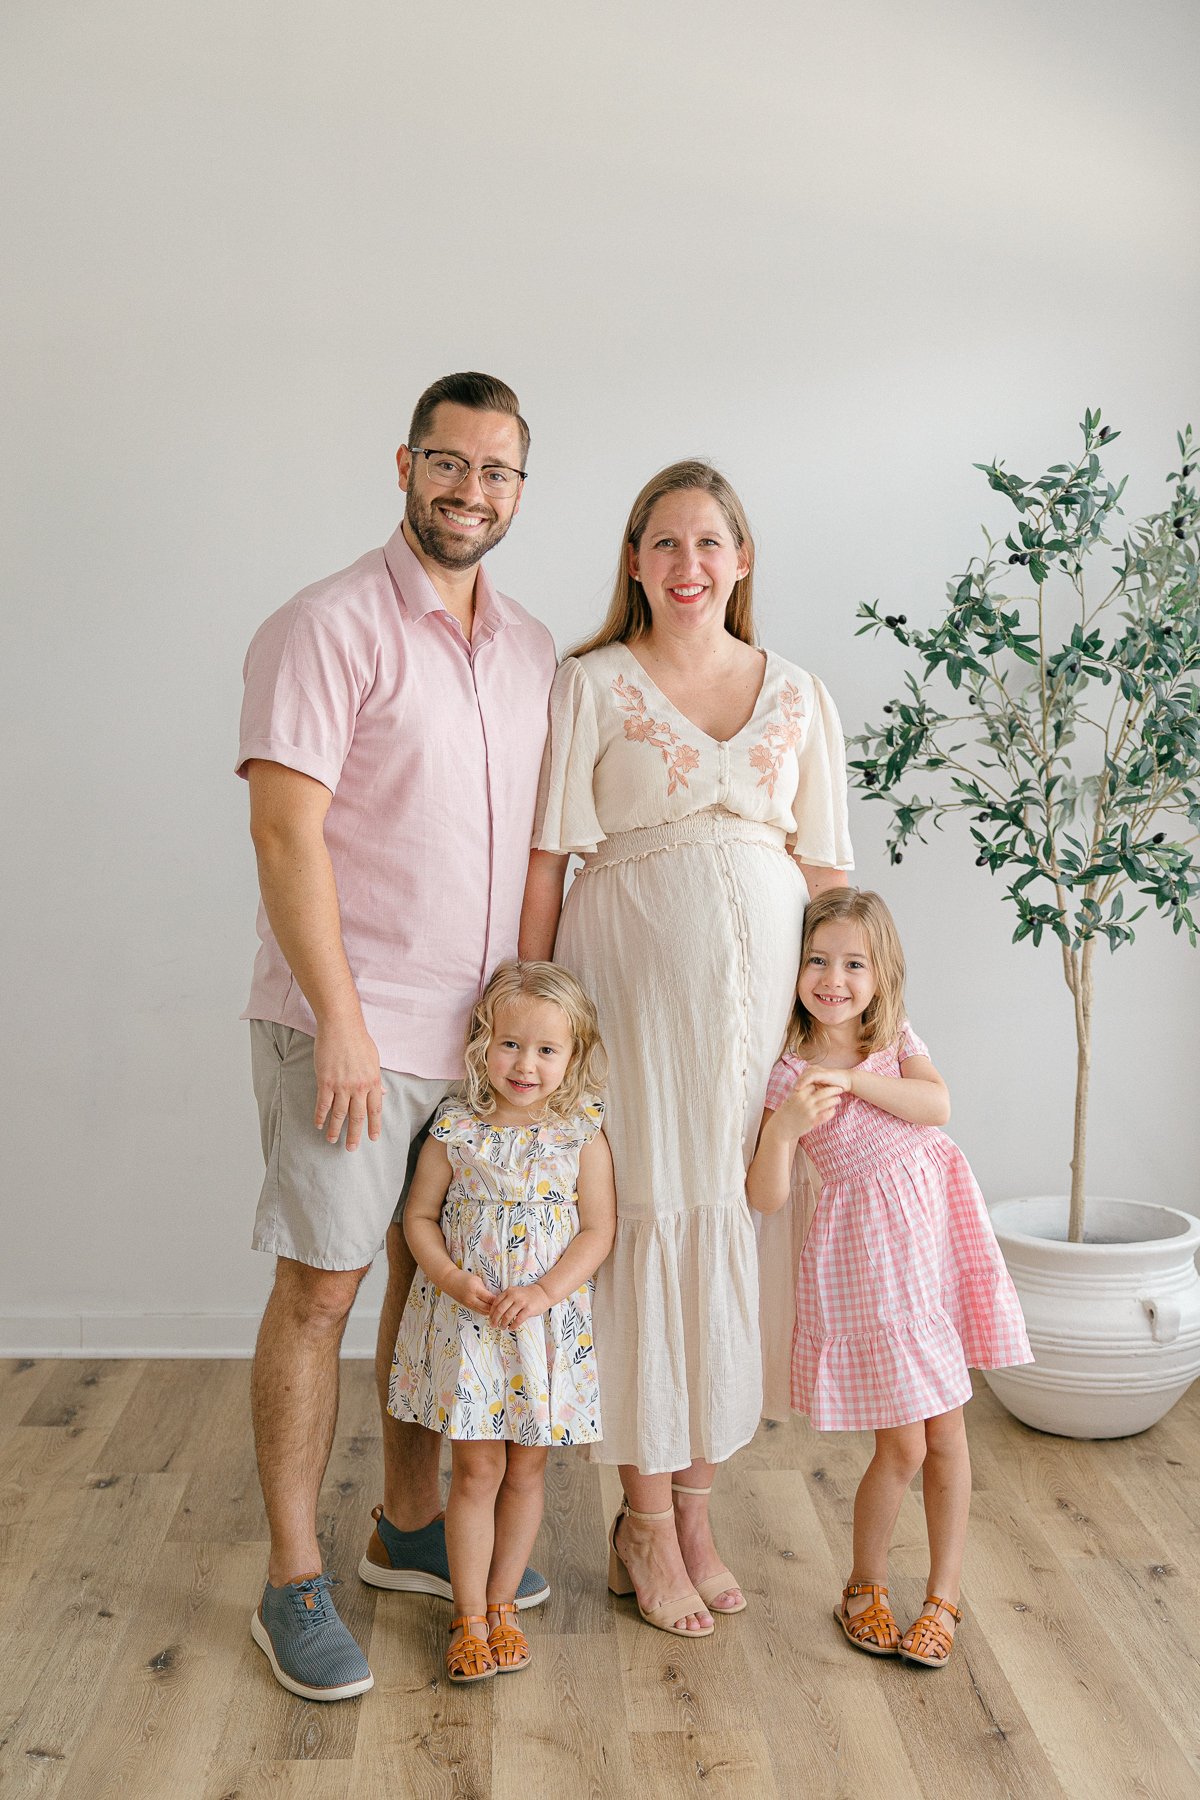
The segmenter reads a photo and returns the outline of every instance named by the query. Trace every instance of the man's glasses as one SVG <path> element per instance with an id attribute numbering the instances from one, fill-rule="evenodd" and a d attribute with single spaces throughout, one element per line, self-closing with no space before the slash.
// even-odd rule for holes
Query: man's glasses
<path id="1" fill-rule="evenodd" d="M 475 466 L 480 478 L 482 492 L 503 497 L 512 494 L 526 478 L 526 472 L 501 465 L 488 465 L 474 466 L 460 456 L 438 450 L 424 449 L 410 449 L 410 455 L 424 457 L 428 480 L 434 487 L 453 488 L 461 484 Z"/>

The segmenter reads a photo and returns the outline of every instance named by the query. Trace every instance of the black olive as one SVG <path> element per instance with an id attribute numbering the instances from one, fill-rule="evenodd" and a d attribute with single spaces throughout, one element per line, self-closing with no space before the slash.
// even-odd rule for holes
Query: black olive
<path id="1" fill-rule="evenodd" d="M 885 625 L 890 628 L 894 628 L 898 622 L 894 615 L 885 615 Z"/>
<path id="2" fill-rule="evenodd" d="M 978 700 L 976 695 L 971 694 L 968 698 L 969 704 L 973 705 L 978 704 Z"/>
<path id="3" fill-rule="evenodd" d="M 1188 464 L 1181 471 L 1182 476 L 1186 478 L 1188 476 L 1193 472 L 1193 465 Z"/>
<path id="4" fill-rule="evenodd" d="M 900 614 L 902 615 L 897 615 L 897 623 L 902 626 L 907 624 L 907 620 L 906 615 Z"/>
<path id="5" fill-rule="evenodd" d="M 898 864 L 903 861 L 903 854 L 897 851 L 893 853 L 893 863 Z"/>
<path id="6" fill-rule="evenodd" d="M 1167 624 L 1162 627 L 1163 635 L 1168 636 L 1172 635 L 1173 629 L 1171 625 Z"/>
<path id="7" fill-rule="evenodd" d="M 1015 552 L 1009 556 L 1008 561 L 1011 564 L 1016 564 L 1021 562 L 1022 558 L 1020 552 Z"/>
<path id="8" fill-rule="evenodd" d="M 1022 553 L 1018 560 L 1023 565 L 1028 565 L 1030 558 L 1028 553 Z"/>
<path id="9" fill-rule="evenodd" d="M 977 815 L 977 822 L 987 822 L 991 817 L 990 812 L 984 811 Z"/>
<path id="10" fill-rule="evenodd" d="M 1102 428 L 1099 435 L 1099 441 L 1104 443 L 1110 434 L 1111 427 L 1107 427 Z"/>
<path id="11" fill-rule="evenodd" d="M 1160 844 L 1165 840 L 1165 832 L 1159 832 L 1153 836 L 1152 841 L 1155 845 Z"/>
<path id="12" fill-rule="evenodd" d="M 987 855 L 982 855 L 976 859 L 976 866 L 983 866 L 988 863 L 989 859 Z"/>
<path id="13" fill-rule="evenodd" d="M 890 704 L 883 706 L 883 712 L 887 714 L 892 714 L 894 709 Z"/>
<path id="14" fill-rule="evenodd" d="M 1176 525 L 1174 529 L 1174 535 L 1180 540 L 1184 539 L 1185 533 L 1183 525 Z"/>

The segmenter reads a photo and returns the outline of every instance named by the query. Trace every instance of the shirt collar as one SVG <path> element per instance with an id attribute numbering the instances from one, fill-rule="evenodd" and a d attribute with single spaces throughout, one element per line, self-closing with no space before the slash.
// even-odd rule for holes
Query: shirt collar
<path id="1" fill-rule="evenodd" d="M 447 611 L 421 563 L 407 542 L 400 524 L 384 547 L 385 560 L 395 584 L 402 609 L 409 619 L 416 620 L 436 611 Z M 496 590 L 482 560 L 476 567 L 475 605 L 476 617 L 472 641 L 473 648 L 494 636 L 512 622 L 515 616 L 512 604 Z"/>

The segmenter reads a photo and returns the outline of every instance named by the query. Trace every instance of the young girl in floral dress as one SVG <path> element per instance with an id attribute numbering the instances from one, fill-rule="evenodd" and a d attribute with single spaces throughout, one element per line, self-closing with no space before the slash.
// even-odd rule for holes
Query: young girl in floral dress
<path id="1" fill-rule="evenodd" d="M 972 1392 L 968 1367 L 1004 1367 L 1032 1361 L 1020 1307 L 970 1166 L 941 1129 L 951 1111 L 946 1086 L 904 1016 L 904 961 L 893 920 L 878 895 L 844 888 L 823 892 L 807 909 L 796 1003 L 784 1056 L 773 1069 L 758 1146 L 747 1179 L 747 1198 L 758 1211 L 772 1214 L 786 1202 L 798 1143 L 817 1166 L 823 1186 L 799 1265 L 791 1401 L 820 1430 L 874 1430 L 876 1451 L 857 1491 L 854 1513 L 854 1563 L 836 1617 L 853 1645 L 938 1669 L 950 1657 L 972 1485 L 962 1408 Z M 887 1602 L 887 1553 L 905 1490 L 921 1467 L 931 1568 L 925 1605 L 903 1636 Z"/>
<path id="2" fill-rule="evenodd" d="M 446 1671 L 453 1682 L 470 1682 L 525 1668 L 531 1659 L 527 1638 L 516 1626 L 515 1592 L 541 1522 L 547 1447 L 595 1442 L 601 1437 L 597 1370 L 591 1332 L 591 1277 L 609 1251 L 616 1226 L 612 1160 L 601 1129 L 606 1065 L 593 1005 L 570 973 L 547 962 L 500 964 L 471 1015 L 462 1098 L 443 1101 L 419 1158 L 403 1223 L 418 1268 L 399 1330 L 390 1383 L 389 1412 L 450 1436 L 453 1462 L 445 1528 L 454 1604 Z"/>

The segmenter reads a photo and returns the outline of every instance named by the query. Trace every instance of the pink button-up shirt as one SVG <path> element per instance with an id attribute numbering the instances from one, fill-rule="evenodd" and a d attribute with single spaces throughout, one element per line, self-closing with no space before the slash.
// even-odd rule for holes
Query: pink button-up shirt
<path id="1" fill-rule="evenodd" d="M 323 826 L 336 880 L 346 957 L 383 1067 L 427 1078 L 458 1077 L 468 1014 L 496 963 L 515 954 L 556 649 L 548 630 L 493 586 L 481 563 L 478 570 L 473 638 L 469 644 L 398 528 L 384 549 L 370 551 L 350 568 L 302 591 L 261 625 L 247 653 L 237 773 L 254 757 L 280 763 L 321 781 L 334 795 Z M 257 928 L 260 940 L 246 1017 L 273 1021 L 315 1034 L 316 1023 L 259 905 Z"/>

